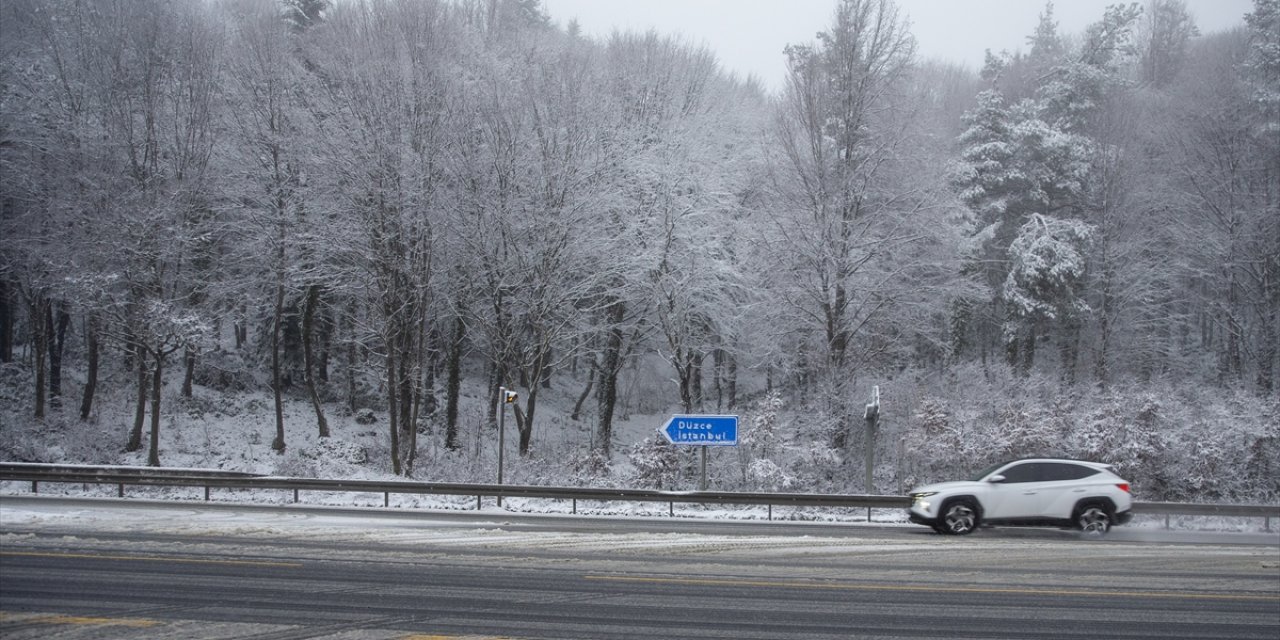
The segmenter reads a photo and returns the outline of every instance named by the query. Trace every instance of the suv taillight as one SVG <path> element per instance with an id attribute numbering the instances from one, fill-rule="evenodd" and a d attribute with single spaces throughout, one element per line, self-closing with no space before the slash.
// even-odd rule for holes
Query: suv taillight
<path id="1" fill-rule="evenodd" d="M 1130 491 L 1130 483 L 1117 483 L 1116 486 L 1128 494 Z"/>

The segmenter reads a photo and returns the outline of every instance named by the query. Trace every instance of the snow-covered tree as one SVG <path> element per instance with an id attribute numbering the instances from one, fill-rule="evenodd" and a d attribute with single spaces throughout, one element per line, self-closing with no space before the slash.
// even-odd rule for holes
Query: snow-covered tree
<path id="1" fill-rule="evenodd" d="M 1199 32 L 1183 0 L 1151 0 L 1146 6 L 1144 13 L 1136 29 L 1135 37 L 1138 54 L 1140 78 L 1143 83 L 1158 89 L 1166 88 L 1180 73 L 1186 62 L 1191 41 Z"/>
<path id="2" fill-rule="evenodd" d="M 1020 344 L 1024 355 L 1023 366 L 1028 366 L 1034 359 L 1037 324 L 1051 320 L 1065 326 L 1078 326 L 1082 315 L 1088 310 L 1083 291 L 1089 242 L 1094 230 L 1091 226 L 1077 220 L 1056 218 L 1033 213 L 1009 247 L 1009 271 L 1001 294 L 1011 309 L 1010 320 L 1005 329 L 1007 342 Z M 1074 369 L 1074 362 L 1059 363 L 1068 376 Z M 1069 360 L 1075 357 L 1075 349 L 1066 351 Z"/>
<path id="3" fill-rule="evenodd" d="M 901 89 L 914 55 L 915 43 L 890 0 L 845 0 L 838 4 L 831 27 L 813 44 L 788 47 L 788 83 L 776 122 L 776 143 L 780 153 L 775 170 L 777 202 L 770 259 L 779 265 L 768 286 L 786 320 L 776 325 L 792 334 L 787 339 L 799 352 L 812 354 L 812 361 L 798 363 L 799 372 L 826 381 L 822 395 L 837 399 L 845 394 L 851 356 L 865 349 L 876 350 L 873 341 L 857 342 L 867 328 L 891 306 L 892 256 L 911 236 L 905 224 L 918 201 L 908 195 L 910 187 L 889 179 L 887 165 L 893 161 L 903 138 L 892 117 L 895 93 Z M 834 436 L 841 447 L 853 419 L 838 412 Z"/>

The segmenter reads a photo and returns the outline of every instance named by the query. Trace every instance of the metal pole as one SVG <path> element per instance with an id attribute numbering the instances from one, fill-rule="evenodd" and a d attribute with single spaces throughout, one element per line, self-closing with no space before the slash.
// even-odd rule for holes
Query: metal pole
<path id="1" fill-rule="evenodd" d="M 879 387 L 874 386 L 871 402 L 866 405 L 864 415 L 866 425 L 865 458 L 865 492 L 869 495 L 874 493 L 875 440 L 880 406 L 880 400 Z M 868 511 L 868 522 L 871 515 Z"/>
<path id="2" fill-rule="evenodd" d="M 708 455 L 707 451 L 708 447 L 702 445 L 701 450 L 701 468 L 700 491 L 707 491 L 707 459 Z"/>
<path id="3" fill-rule="evenodd" d="M 505 422 L 506 388 L 500 386 L 499 393 L 499 435 L 497 484 L 502 486 L 503 482 L 504 453 L 505 446 Z M 502 495 L 497 495 L 497 506 L 502 507 Z"/>

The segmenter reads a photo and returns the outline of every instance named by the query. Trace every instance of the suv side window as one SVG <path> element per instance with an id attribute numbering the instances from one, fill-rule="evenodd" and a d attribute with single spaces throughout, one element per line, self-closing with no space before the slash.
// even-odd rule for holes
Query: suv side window
<path id="1" fill-rule="evenodd" d="M 1043 473 L 1043 481 L 1063 481 L 1081 479 L 1100 473 L 1095 469 L 1081 465 L 1066 463 L 1045 463 Z"/>
<path id="2" fill-rule="evenodd" d="M 1017 483 L 1036 482 L 1042 480 L 1041 463 L 1025 463 L 1012 466 L 1000 473 L 1005 476 L 1005 483 Z"/>

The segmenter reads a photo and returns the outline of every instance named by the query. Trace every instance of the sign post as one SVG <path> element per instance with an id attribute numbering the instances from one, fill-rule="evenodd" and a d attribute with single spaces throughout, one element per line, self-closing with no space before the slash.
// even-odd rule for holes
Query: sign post
<path id="1" fill-rule="evenodd" d="M 737 446 L 738 415 L 674 415 L 658 430 L 671 444 L 701 447 L 701 471 L 700 490 L 705 491 L 707 487 L 707 448 L 713 446 Z"/>

